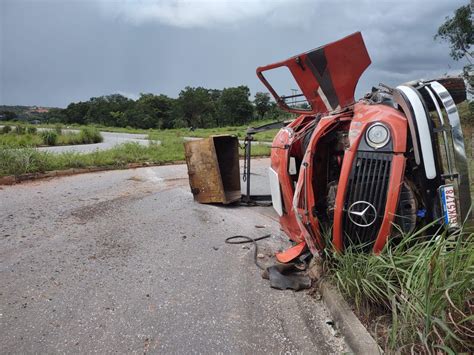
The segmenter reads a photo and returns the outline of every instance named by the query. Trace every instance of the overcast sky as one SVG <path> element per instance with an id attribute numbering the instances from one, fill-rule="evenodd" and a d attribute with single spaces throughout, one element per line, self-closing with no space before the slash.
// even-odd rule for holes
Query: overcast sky
<path id="1" fill-rule="evenodd" d="M 222 0 L 82 0 L 0 0 L 0 104 L 52 106 L 65 107 L 68 103 L 106 94 L 121 93 L 135 99 L 140 92 L 162 93 L 175 98 L 184 86 L 201 86 L 220 89 L 231 86 L 248 85 L 253 93 L 266 90 L 255 75 L 255 67 L 278 61 L 338 39 L 356 31 L 362 32 L 372 63 L 361 79 L 357 91 L 358 97 L 380 82 L 392 85 L 418 78 L 428 78 L 459 71 L 465 63 L 450 60 L 448 45 L 433 41 L 438 26 L 461 5 L 467 4 L 468 0 L 381 0 L 375 1 L 339 0 Z"/>

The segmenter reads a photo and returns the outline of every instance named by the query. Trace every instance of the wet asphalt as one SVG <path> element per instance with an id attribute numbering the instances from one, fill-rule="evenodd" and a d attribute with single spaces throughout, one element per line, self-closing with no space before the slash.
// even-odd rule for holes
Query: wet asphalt
<path id="1" fill-rule="evenodd" d="M 177 165 L 79 175 L 0 187 L 0 353 L 192 353 L 340 353 L 347 350 L 342 339 L 334 336 L 332 330 L 326 323 L 330 316 L 323 303 L 314 299 L 308 291 L 296 292 L 271 289 L 254 264 L 252 247 L 224 244 L 224 238 L 240 233 L 254 238 L 272 232 L 273 237 L 260 242 L 264 263 L 272 263 L 272 253 L 289 245 L 279 227 L 272 207 L 228 207 L 195 203 L 190 193 L 185 166 Z M 267 192 L 266 173 L 269 159 L 253 160 L 253 193 Z"/>

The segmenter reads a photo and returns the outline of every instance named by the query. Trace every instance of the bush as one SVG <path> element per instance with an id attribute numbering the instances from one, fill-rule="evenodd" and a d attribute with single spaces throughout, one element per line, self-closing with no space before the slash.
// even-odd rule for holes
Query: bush
<path id="1" fill-rule="evenodd" d="M 0 175 L 18 175 L 35 172 L 43 172 L 48 170 L 48 159 L 50 155 L 45 152 L 39 152 L 32 148 L 13 149 L 0 147 Z"/>
<path id="2" fill-rule="evenodd" d="M 50 130 L 46 130 L 40 133 L 44 144 L 49 146 L 53 146 L 57 145 L 58 137 L 58 135 L 56 131 Z"/>
<path id="3" fill-rule="evenodd" d="M 56 125 L 54 129 L 56 130 L 54 131 L 58 134 L 56 135 L 61 135 L 62 133 L 62 125 L 58 124 L 59 125 Z"/>
<path id="4" fill-rule="evenodd" d="M 28 147 L 34 147 L 43 144 L 43 141 L 41 137 L 35 134 L 25 134 L 21 135 L 11 134 L 0 135 L 0 146 L 5 147 L 11 148 Z"/>
<path id="5" fill-rule="evenodd" d="M 26 129 L 26 133 L 29 134 L 37 134 L 37 128 L 33 126 L 27 126 Z"/>
<path id="6" fill-rule="evenodd" d="M 82 128 L 79 134 L 80 136 L 80 142 L 81 140 L 83 144 L 88 144 L 99 143 L 103 141 L 103 138 L 100 132 L 97 128 L 91 127 L 85 127 L 87 128 Z"/>
<path id="7" fill-rule="evenodd" d="M 26 131 L 25 126 L 24 126 L 20 124 L 18 124 L 17 126 L 16 124 L 15 133 L 18 135 L 22 135 L 26 133 Z"/>
<path id="8" fill-rule="evenodd" d="M 7 125 L 5 126 L 3 126 L 1 131 L 2 133 L 3 134 L 7 134 L 11 132 L 12 130 L 11 126 Z"/>

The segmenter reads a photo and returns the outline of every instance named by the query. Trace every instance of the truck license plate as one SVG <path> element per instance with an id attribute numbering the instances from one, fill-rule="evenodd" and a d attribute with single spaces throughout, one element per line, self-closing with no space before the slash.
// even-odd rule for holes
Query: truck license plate
<path id="1" fill-rule="evenodd" d="M 441 205 L 443 210 L 444 216 L 444 223 L 450 228 L 454 228 L 459 226 L 457 207 L 455 196 L 454 185 L 444 185 L 439 188 L 440 193 Z"/>

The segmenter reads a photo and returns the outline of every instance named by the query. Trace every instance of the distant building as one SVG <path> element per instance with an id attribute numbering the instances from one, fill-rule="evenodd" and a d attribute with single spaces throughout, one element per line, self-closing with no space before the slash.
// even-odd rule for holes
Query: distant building
<path id="1" fill-rule="evenodd" d="M 30 109 L 30 113 L 45 113 L 49 112 L 49 109 L 47 108 L 34 106 Z"/>

